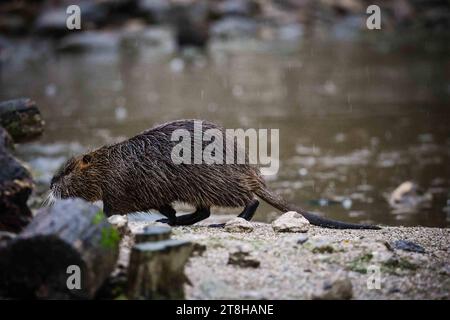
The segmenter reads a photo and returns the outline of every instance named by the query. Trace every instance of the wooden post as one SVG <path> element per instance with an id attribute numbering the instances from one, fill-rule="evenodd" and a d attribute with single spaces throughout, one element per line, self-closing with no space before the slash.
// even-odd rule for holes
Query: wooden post
<path id="1" fill-rule="evenodd" d="M 97 290 L 114 269 L 118 255 L 119 243 L 120 238 L 118 233 L 107 221 L 103 212 L 99 208 L 80 199 L 58 200 L 53 206 L 40 210 L 30 224 L 17 236 L 0 249 L 0 296 L 14 298 L 41 298 L 45 299 L 88 298 L 93 298 Z M 80 288 L 77 287 L 77 274 L 80 275 Z"/>
<path id="2" fill-rule="evenodd" d="M 173 239 L 164 241 L 140 243 L 133 246 L 131 254 L 128 272 L 128 283 L 127 294 L 129 299 L 184 299 L 184 284 L 188 281 L 184 273 L 184 267 L 192 252 L 192 243 L 186 241 Z"/>

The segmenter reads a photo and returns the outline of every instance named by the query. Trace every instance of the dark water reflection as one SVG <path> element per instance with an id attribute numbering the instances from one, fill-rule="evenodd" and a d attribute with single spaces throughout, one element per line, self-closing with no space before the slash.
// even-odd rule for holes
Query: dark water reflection
<path id="1" fill-rule="evenodd" d="M 450 85 L 448 56 L 411 50 L 378 51 L 364 44 L 304 44 L 287 53 L 280 50 L 220 51 L 186 60 L 137 50 L 121 50 L 109 52 L 77 54 L 48 54 L 39 59 L 2 66 L 0 100 L 26 95 L 37 101 L 48 124 L 44 137 L 36 143 L 18 147 L 18 153 L 31 164 L 39 182 L 47 183 L 51 174 L 68 155 L 133 135 L 158 123 L 179 118 L 201 118 L 216 121 L 230 128 L 280 128 L 280 174 L 270 179 L 270 185 L 290 200 L 331 217 L 353 221 L 369 221 L 392 225 L 449 226 L 450 147 L 449 100 Z M 412 213 L 396 214 L 389 207 L 385 196 L 406 179 L 416 181 L 422 188 L 433 195 L 433 203 Z M 271 219 L 273 210 L 267 205 L 259 209 L 258 220 Z M 321 206 L 325 199 L 338 200 L 338 204 Z"/>

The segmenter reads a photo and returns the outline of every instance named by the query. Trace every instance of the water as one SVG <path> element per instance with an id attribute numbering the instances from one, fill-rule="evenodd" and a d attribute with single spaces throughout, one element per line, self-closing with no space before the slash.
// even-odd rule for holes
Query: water
<path id="1" fill-rule="evenodd" d="M 440 51 L 425 51 L 420 46 L 395 48 L 391 50 L 355 43 L 316 43 L 304 42 L 287 50 L 274 46 L 268 49 L 217 50 L 206 56 L 195 54 L 183 58 L 165 54 L 158 54 L 148 49 L 110 49 L 78 54 L 65 54 L 45 51 L 32 59 L 18 58 L 0 68 L 0 100 L 25 96 L 36 100 L 46 121 L 45 135 L 37 142 L 19 146 L 17 155 L 29 162 L 40 185 L 39 190 L 45 189 L 52 174 L 68 155 L 129 137 L 158 123 L 181 118 L 201 118 L 218 122 L 228 128 L 278 128 L 280 132 L 280 169 L 278 175 L 269 179 L 269 185 L 292 202 L 333 218 L 356 222 L 369 222 L 394 225 L 450 226 L 450 139 L 449 104 L 450 84 L 448 57 Z M 401 183 L 412 179 L 434 198 L 420 207 L 403 213 L 389 207 L 386 196 Z M 276 216 L 267 204 L 258 209 L 256 220 L 270 221 Z"/>

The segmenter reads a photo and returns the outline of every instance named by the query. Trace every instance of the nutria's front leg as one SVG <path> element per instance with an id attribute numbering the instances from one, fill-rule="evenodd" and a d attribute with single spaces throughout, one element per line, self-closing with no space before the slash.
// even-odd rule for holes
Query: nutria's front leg
<path id="1" fill-rule="evenodd" d="M 238 217 L 242 218 L 248 221 L 250 221 L 253 217 L 255 213 L 255 212 L 259 205 L 259 201 L 257 199 L 253 199 L 244 209 L 242 212 Z"/>
<path id="2" fill-rule="evenodd" d="M 107 203 L 104 199 L 103 201 L 103 211 L 106 216 L 107 217 L 111 217 L 109 216 L 113 215 L 111 208 L 111 207 L 108 202 Z"/>

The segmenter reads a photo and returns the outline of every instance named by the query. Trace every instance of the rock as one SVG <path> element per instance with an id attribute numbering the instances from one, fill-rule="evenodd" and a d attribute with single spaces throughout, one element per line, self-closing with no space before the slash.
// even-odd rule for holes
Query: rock
<path id="1" fill-rule="evenodd" d="M 236 232 L 245 233 L 252 232 L 254 229 L 253 225 L 248 221 L 242 218 L 237 217 L 225 223 L 224 230 L 228 232 Z"/>
<path id="2" fill-rule="evenodd" d="M 425 249 L 421 246 L 413 242 L 405 240 L 396 240 L 392 245 L 393 248 L 406 251 L 421 253 L 425 253 Z"/>
<path id="3" fill-rule="evenodd" d="M 345 277 L 341 277 L 331 281 L 324 281 L 322 288 L 312 295 L 312 299 L 317 300 L 350 300 L 353 296 L 353 288 L 352 283 L 349 278 Z"/>
<path id="4" fill-rule="evenodd" d="M 290 211 L 285 213 L 277 219 L 272 223 L 273 230 L 276 232 L 307 232 L 309 228 L 310 223 L 300 214 L 294 211 Z"/>
<path id="5" fill-rule="evenodd" d="M 232 265 L 236 265 L 245 268 L 258 268 L 260 265 L 260 261 L 255 258 L 251 255 L 251 249 L 249 246 L 245 246 L 239 245 L 234 251 L 229 254 L 228 264 Z"/>
<path id="6" fill-rule="evenodd" d="M 78 198 L 71 199 L 57 200 L 54 205 L 42 208 L 38 211 L 29 225 L 4 248 L 0 248 L 0 295 L 15 298 L 54 299 L 86 299 L 93 298 L 97 290 L 109 276 L 115 267 L 119 251 L 120 235 L 107 221 L 103 211 L 96 206 Z M 70 287 L 67 282 L 68 266 L 77 265 L 81 276 L 80 280 L 81 284 L 79 288 Z"/>
<path id="7" fill-rule="evenodd" d="M 410 181 L 406 181 L 399 185 L 391 194 L 388 200 L 391 207 L 396 210 L 395 212 L 401 213 L 414 211 L 418 208 L 428 203 L 432 200 L 432 194 L 428 193 L 424 193 L 421 189 L 417 184 Z"/>
<path id="8" fill-rule="evenodd" d="M 44 122 L 40 112 L 35 102 L 28 98 L 20 98 L 1 102 L 0 105 L 0 125 L 7 131 L 15 143 L 29 142 L 34 140 L 42 135 L 44 128 Z"/>
<path id="9" fill-rule="evenodd" d="M 126 233 L 128 228 L 127 229 L 128 220 L 126 215 L 114 215 L 109 217 L 108 218 L 108 222 L 114 226 L 119 232 L 122 236 Z"/>

